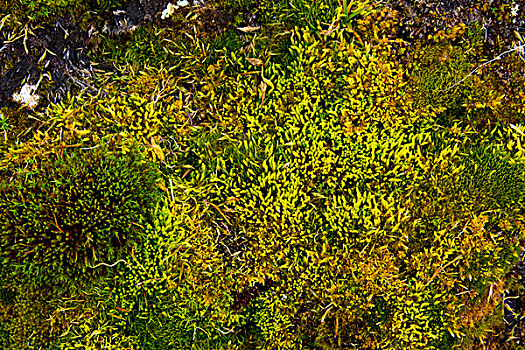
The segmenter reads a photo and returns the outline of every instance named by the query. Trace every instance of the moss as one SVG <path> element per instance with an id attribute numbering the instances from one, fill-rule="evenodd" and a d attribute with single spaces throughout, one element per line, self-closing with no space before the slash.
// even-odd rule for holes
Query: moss
<path id="1" fill-rule="evenodd" d="M 259 278 L 274 278 L 279 286 L 253 300 L 256 310 L 249 318 L 261 342 L 292 348 L 312 339 L 333 347 L 348 340 L 362 347 L 373 347 L 380 338 L 388 348 L 453 346 L 451 335 L 456 337 L 485 332 L 491 327 L 488 322 L 483 329 L 458 321 L 463 317 L 474 322 L 487 318 L 498 306 L 492 299 L 472 315 L 457 296 L 460 283 L 469 286 L 473 293 L 463 297 L 480 301 L 498 276 L 504 276 L 515 260 L 515 252 L 507 251 L 508 237 L 494 239 L 481 229 L 482 219 L 470 215 L 484 210 L 475 206 L 456 177 L 464 168 L 459 149 L 452 145 L 467 140 L 458 137 L 459 130 L 440 133 L 432 123 L 436 114 L 412 101 L 409 90 L 402 89 L 403 68 L 390 61 L 394 54 L 387 45 L 361 50 L 355 45 L 325 41 L 307 32 L 292 34 L 292 62 L 284 69 L 273 63 L 266 64 L 263 84 L 248 76 L 223 77 L 223 89 L 209 89 L 210 100 L 223 108 L 217 118 L 229 135 L 227 148 L 221 143 L 193 144 L 202 165 L 189 181 L 195 184 L 202 178 L 216 179 L 218 188 L 206 195 L 207 202 L 226 203 L 235 216 L 226 218 L 228 224 L 239 227 L 246 242 L 241 258 L 252 261 L 251 273 Z M 351 290 L 361 289 L 388 305 L 385 323 L 379 327 L 371 321 L 375 305 Z M 331 258 L 340 266 L 353 266 L 350 281 L 331 285 L 326 280 L 336 281 L 339 272 L 330 269 Z M 471 234 L 461 238 L 449 226 L 470 221 Z M 389 246 L 383 253 L 373 249 L 365 260 L 358 252 L 371 246 Z M 247 73 L 251 67 L 238 59 L 237 69 Z M 319 307 L 331 303 L 344 306 L 328 311 Z M 465 265 L 458 264 L 457 250 L 464 251 Z M 452 65 L 459 65 L 466 70 L 467 63 L 459 58 Z M 439 274 L 445 264 L 453 274 Z M 335 251 L 345 251 L 345 262 Z M 458 101 L 448 100 L 443 103 L 449 107 Z M 403 242 L 395 232 L 404 232 Z M 345 310 L 352 310 L 352 314 L 343 316 Z M 366 279 L 369 273 L 375 276 L 373 280 Z M 314 336 L 307 329 L 317 329 Z M 318 241 L 316 250 L 310 243 Z M 402 209 L 393 203 L 404 203 Z"/>
<path id="2" fill-rule="evenodd" d="M 18 140 L 9 137 L 2 151 L 4 228 L 2 271 L 7 278 L 0 282 L 4 335 L 21 344 L 35 330 L 31 345 L 64 349 L 84 348 L 193 349 L 343 348 L 432 349 L 474 348 L 502 332 L 503 291 L 517 284 L 509 272 L 516 263 L 524 237 L 523 199 L 524 177 L 520 96 L 521 67 L 509 57 L 499 62 L 516 73 L 499 76 L 493 65 L 453 87 L 486 57 L 481 27 L 444 26 L 424 40 L 408 46 L 398 25 L 400 14 L 369 1 L 351 2 L 350 8 L 339 9 L 343 1 L 213 1 L 204 7 L 180 9 L 174 17 L 103 42 L 97 60 L 107 60 L 106 73 L 93 82 L 101 92 L 96 96 L 76 93 L 39 114 L 39 131 Z M 47 290 L 53 279 L 37 270 L 61 275 L 64 283 L 81 275 L 82 291 L 52 297 L 23 290 L 27 284 Z M 164 192 L 163 202 L 153 212 L 148 204 L 157 200 L 155 185 Z M 42 246 L 25 236 L 29 231 L 47 239 Z M 53 246 L 53 237 L 63 237 L 69 244 L 63 248 Z M 155 184 L 153 170 L 162 167 L 165 177 Z M 113 207 L 115 193 L 131 199 Z M 106 149 L 99 145 L 111 139 L 116 143 Z M 9 115 L 8 124 L 16 126 L 17 117 Z M 101 262 L 117 265 L 91 267 Z"/>
<path id="3" fill-rule="evenodd" d="M 220 35 L 212 41 L 210 48 L 211 53 L 209 57 L 209 63 L 214 64 L 216 63 L 220 54 L 227 56 L 232 52 L 236 52 L 244 46 L 244 44 L 240 38 L 237 32 L 233 30 L 228 30 Z M 219 52 L 215 51 L 221 51 Z"/>
<path id="4" fill-rule="evenodd" d="M 418 68 L 413 73 L 413 83 L 418 91 L 417 96 L 416 103 L 423 105 L 430 105 L 435 110 L 441 112 L 445 110 L 450 113 L 454 113 L 458 115 L 464 114 L 464 110 L 462 106 L 465 100 L 467 92 L 463 86 L 455 86 L 457 82 L 464 78 L 471 71 L 471 66 L 468 62 L 464 53 L 464 49 L 460 47 L 451 47 L 448 45 L 436 46 L 438 45 L 423 49 L 417 60 Z"/>
<path id="5" fill-rule="evenodd" d="M 243 323 L 239 314 L 230 310 L 231 302 L 229 292 L 235 282 L 230 273 L 226 274 L 221 260 L 217 258 L 216 247 L 203 221 L 192 219 L 191 213 L 186 206 L 173 203 L 157 207 L 153 221 L 142 220 L 138 223 L 144 231 L 145 237 L 141 245 L 136 247 L 125 260 L 115 277 L 115 281 L 107 280 L 101 286 L 95 300 L 104 300 L 108 309 L 106 315 L 112 319 L 111 324 L 116 327 L 119 333 L 134 341 L 135 346 L 146 349 L 160 347 L 185 349 L 195 347 L 217 346 L 231 342 L 232 347 L 241 343 L 235 334 L 229 335 L 226 329 L 236 328 L 237 323 Z"/>
<path id="6" fill-rule="evenodd" d="M 10 183 L 5 181 L 1 184 L 2 230 L 3 234 L 2 257 L 17 267 L 19 275 L 28 282 L 73 285 L 80 284 L 94 274 L 99 274 L 102 269 L 93 270 L 87 267 L 98 263 L 117 260 L 126 245 L 139 238 L 133 223 L 140 215 L 145 215 L 148 207 L 152 206 L 156 196 L 154 189 L 156 174 L 150 164 L 146 163 L 134 152 L 124 156 L 104 146 L 86 151 L 74 150 L 43 161 L 39 169 L 25 178 L 18 178 Z"/>
<path id="7" fill-rule="evenodd" d="M 11 304 L 13 303 L 16 296 L 16 292 L 11 289 L 2 287 L 1 289 L 0 287 L 0 302 L 5 305 Z"/>
<path id="8" fill-rule="evenodd" d="M 469 192 L 474 203 L 479 206 L 479 210 L 501 209 L 516 206 L 520 206 L 525 199 L 525 165 L 520 162 L 512 161 L 510 155 L 497 149 L 490 145 L 484 146 L 471 146 L 467 153 L 465 160 L 465 169 L 463 175 L 463 183 L 465 187 Z"/>
<path id="9" fill-rule="evenodd" d="M 69 15 L 76 17 L 80 17 L 89 10 L 99 12 L 108 11 L 110 8 L 122 5 L 124 2 L 120 0 L 60 0 L 56 1 L 42 0 L 28 1 L 30 0 L 21 0 L 9 1 L 3 0 L 0 4 L 0 12 L 11 14 L 15 17 L 17 21 L 23 22 L 27 20 L 34 23 L 39 23 L 51 22 L 57 17 L 63 17 Z"/>
<path id="10" fill-rule="evenodd" d="M 20 289 L 20 291 L 11 304 L 6 307 L 5 304 L 0 303 L 3 311 L 0 315 L 0 324 L 3 329 L 4 337 L 3 341 L 7 348 L 12 349 L 25 349 L 29 348 L 34 349 L 47 344 L 51 344 L 59 334 L 53 332 L 51 324 L 46 321 L 47 317 L 52 310 L 52 306 L 45 301 L 49 299 L 51 290 L 46 288 L 42 288 L 38 290 L 31 288 Z"/>
<path id="11" fill-rule="evenodd" d="M 31 138 L 32 134 L 41 124 L 39 120 L 33 116 L 31 112 L 26 108 L 22 108 L 18 109 L 5 107 L 5 108 L 0 109 L 3 121 L 1 123 L 0 130 L 4 135 L 0 135 L 3 139 L 3 142 L 11 144 L 21 143 Z"/>

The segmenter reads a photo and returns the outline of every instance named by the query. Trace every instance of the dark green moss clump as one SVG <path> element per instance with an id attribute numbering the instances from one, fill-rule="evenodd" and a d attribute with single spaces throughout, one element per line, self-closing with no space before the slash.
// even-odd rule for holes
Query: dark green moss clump
<path id="1" fill-rule="evenodd" d="M 137 150 L 124 154 L 106 147 L 100 147 L 90 150 L 76 150 L 46 159 L 37 170 L 26 177 L 0 183 L 0 255 L 4 262 L 15 267 L 15 271 L 31 281 L 40 282 L 79 282 L 104 268 L 92 269 L 88 267 L 101 262 L 114 263 L 127 244 L 139 238 L 139 227 L 133 224 L 154 204 L 156 198 L 155 183 L 157 174 L 152 165 L 144 160 Z"/>
<path id="2" fill-rule="evenodd" d="M 511 161 L 511 156 L 491 146 L 475 146 L 470 149 L 468 155 L 465 159 L 464 185 L 478 204 L 486 204 L 486 209 L 504 208 L 522 203 L 525 196 L 525 165 Z"/>

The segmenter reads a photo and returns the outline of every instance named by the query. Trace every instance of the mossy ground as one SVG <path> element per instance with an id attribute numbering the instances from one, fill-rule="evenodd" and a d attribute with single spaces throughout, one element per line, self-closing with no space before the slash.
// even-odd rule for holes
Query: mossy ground
<path id="1" fill-rule="evenodd" d="M 405 1 L 268 1 L 236 0 L 190 1 L 167 18 L 160 18 L 169 1 L 129 0 L 0 1 L 0 211 L 0 348 L 6 349 L 519 349 L 525 338 L 523 323 L 525 222 L 525 140 L 523 18 L 525 7 L 514 1 L 419 1 L 416 7 Z M 32 110 L 11 100 L 24 83 L 39 83 L 40 105 Z"/>

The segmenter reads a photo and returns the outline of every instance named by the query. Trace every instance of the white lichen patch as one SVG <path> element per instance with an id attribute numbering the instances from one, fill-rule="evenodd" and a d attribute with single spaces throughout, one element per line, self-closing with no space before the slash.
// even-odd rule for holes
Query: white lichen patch
<path id="1" fill-rule="evenodd" d="M 14 101 L 28 106 L 29 108 L 34 109 L 38 104 L 40 97 L 36 92 L 38 85 L 33 85 L 26 83 L 22 87 L 19 93 L 14 93 L 12 97 Z"/>
<path id="2" fill-rule="evenodd" d="M 179 7 L 178 6 L 171 4 L 173 3 L 168 3 L 167 8 L 164 10 L 163 11 L 161 15 L 161 19 L 165 19 L 172 15 L 175 9 Z"/>
<path id="3" fill-rule="evenodd" d="M 180 7 L 184 7 L 189 5 L 189 2 L 186 0 L 181 0 L 183 1 L 178 1 L 176 5 L 171 4 L 173 3 L 168 3 L 167 8 L 163 10 L 161 15 L 161 19 L 165 19 L 171 16 L 174 12 L 174 11 Z"/>

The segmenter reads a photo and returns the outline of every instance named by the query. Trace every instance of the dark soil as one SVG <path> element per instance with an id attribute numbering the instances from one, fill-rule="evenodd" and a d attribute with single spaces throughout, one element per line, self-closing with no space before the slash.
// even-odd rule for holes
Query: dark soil
<path id="1" fill-rule="evenodd" d="M 485 42 L 488 48 L 501 45 L 510 46 L 517 40 L 515 31 L 522 32 L 525 27 L 525 1 L 521 0 L 513 1 L 520 6 L 515 17 L 510 16 L 510 8 L 512 1 L 504 0 L 490 0 L 486 1 L 466 0 L 451 0 L 447 1 L 433 0 L 388 0 L 385 4 L 400 13 L 401 37 L 410 42 L 421 40 L 425 41 L 429 35 L 443 29 L 452 27 L 463 23 L 468 27 L 478 22 L 485 31 Z M 502 12 L 501 7 L 507 7 Z"/>
<path id="2" fill-rule="evenodd" d="M 49 102 L 57 103 L 63 99 L 68 92 L 74 93 L 83 90 L 93 95 L 101 92 L 90 83 L 94 76 L 92 59 L 107 36 L 118 36 L 125 41 L 130 37 L 126 35 L 140 26 L 151 22 L 160 27 L 176 27 L 184 24 L 169 20 L 161 20 L 161 13 L 167 6 L 169 0 L 132 0 L 122 9 L 116 9 L 93 16 L 85 31 L 74 18 L 57 18 L 53 24 L 47 24 L 29 33 L 26 38 L 22 37 L 13 42 L 4 45 L 0 50 L 0 108 L 5 107 L 15 108 L 20 105 L 12 100 L 13 93 L 18 93 L 25 82 L 34 85 L 41 81 L 37 93 L 41 96 L 39 109 L 45 108 Z M 199 33 L 211 33 L 212 37 L 219 35 L 228 29 L 234 16 L 228 9 L 209 7 L 201 7 L 198 27 Z M 104 71 L 111 71 L 115 69 L 106 62 L 97 62 L 98 68 Z M 251 16 L 245 20 L 250 25 L 256 24 Z M 177 9 L 183 12 L 188 11 L 188 7 Z M 1 34 L 0 41 L 8 41 Z M 190 1 L 190 5 L 198 3 L 194 1 Z"/>
<path id="3" fill-rule="evenodd" d="M 13 94 L 19 92 L 24 83 L 35 85 L 40 81 L 37 93 L 42 96 L 39 108 L 43 108 L 50 102 L 56 103 L 63 99 L 67 92 L 75 92 L 81 90 L 94 94 L 100 92 L 89 82 L 94 76 L 91 58 L 106 35 L 113 36 L 129 33 L 145 22 L 159 21 L 162 10 L 167 6 L 168 0 L 132 0 L 122 9 L 116 9 L 93 17 L 88 30 L 83 30 L 74 18 L 57 18 L 53 24 L 45 24 L 32 31 L 28 31 L 27 37 L 23 37 L 3 45 L 0 49 L 0 108 L 5 107 L 15 108 L 20 105 L 12 100 Z M 0 41 L 8 41 L 0 33 Z"/>

